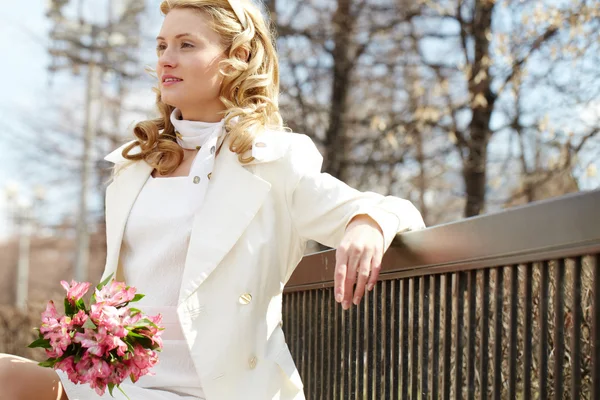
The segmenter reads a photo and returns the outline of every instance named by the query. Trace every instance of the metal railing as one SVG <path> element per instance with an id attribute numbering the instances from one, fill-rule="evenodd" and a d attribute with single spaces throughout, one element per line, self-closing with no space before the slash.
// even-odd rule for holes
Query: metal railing
<path id="1" fill-rule="evenodd" d="M 283 327 L 291 351 L 304 382 L 307 399 L 532 399 L 600 399 L 600 191 L 592 191 L 532 204 L 498 213 L 400 235 L 385 255 L 380 279 L 374 290 L 365 295 L 360 305 L 345 312 L 333 298 L 334 249 L 305 257 L 288 283 L 284 295 Z"/>

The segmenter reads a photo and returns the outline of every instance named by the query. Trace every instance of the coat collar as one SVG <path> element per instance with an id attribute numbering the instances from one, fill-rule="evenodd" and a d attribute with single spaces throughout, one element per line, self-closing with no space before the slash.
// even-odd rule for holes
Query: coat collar
<path id="1" fill-rule="evenodd" d="M 213 173 L 202 205 L 195 214 L 179 297 L 179 304 L 189 297 L 210 275 L 241 236 L 264 202 L 271 187 L 270 183 L 255 175 L 239 163 L 237 154 L 229 150 L 229 140 L 225 141 L 215 161 Z M 118 164 L 124 164 L 118 175 L 106 189 L 106 219 L 107 257 L 105 271 L 100 281 L 116 272 L 115 276 L 123 278 L 122 270 L 117 271 L 125 226 L 133 204 L 152 171 L 152 167 L 144 161 L 128 162 L 120 153 L 130 142 L 107 155 L 105 160 Z M 252 154 L 257 157 L 251 164 L 262 163 L 278 159 L 284 154 L 283 133 L 266 133 L 255 139 Z M 132 150 L 132 154 L 139 153 L 139 146 Z"/>

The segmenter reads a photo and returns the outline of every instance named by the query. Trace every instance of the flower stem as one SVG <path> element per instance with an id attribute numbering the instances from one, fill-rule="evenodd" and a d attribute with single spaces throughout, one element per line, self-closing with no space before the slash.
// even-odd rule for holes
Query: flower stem
<path id="1" fill-rule="evenodd" d="M 119 384 L 117 387 L 122 394 L 123 392 L 123 395 L 128 399 L 126 400 L 131 400 L 127 395 L 122 389 Z"/>

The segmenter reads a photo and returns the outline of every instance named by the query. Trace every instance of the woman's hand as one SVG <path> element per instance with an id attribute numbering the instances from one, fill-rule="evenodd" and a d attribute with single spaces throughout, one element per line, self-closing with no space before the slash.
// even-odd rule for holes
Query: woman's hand
<path id="1" fill-rule="evenodd" d="M 341 242 L 336 251 L 336 264 L 334 282 L 335 297 L 337 302 L 341 303 L 344 310 L 349 309 L 352 301 L 357 306 L 365 293 L 365 285 L 370 292 L 376 283 L 380 272 L 384 246 L 383 233 L 379 225 L 369 216 L 365 214 L 361 214 L 354 217 L 347 226 Z M 355 293 L 352 292 L 354 283 L 356 283 Z"/>

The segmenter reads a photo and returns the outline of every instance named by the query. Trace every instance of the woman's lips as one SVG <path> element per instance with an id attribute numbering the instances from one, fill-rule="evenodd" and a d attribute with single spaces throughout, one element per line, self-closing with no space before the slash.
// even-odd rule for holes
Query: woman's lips
<path id="1" fill-rule="evenodd" d="M 163 86 L 166 87 L 174 85 L 178 83 L 182 82 L 182 80 L 170 80 L 163 82 Z"/>

